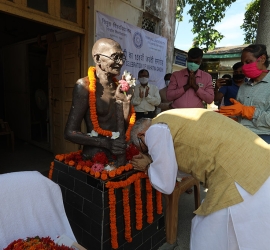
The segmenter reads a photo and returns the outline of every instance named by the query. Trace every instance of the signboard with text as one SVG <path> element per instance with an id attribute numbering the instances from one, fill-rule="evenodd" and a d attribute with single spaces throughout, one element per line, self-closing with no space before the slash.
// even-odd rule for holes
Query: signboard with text
<path id="1" fill-rule="evenodd" d="M 165 38 L 132 25 L 104 14 L 97 12 L 96 15 L 96 40 L 103 38 L 110 38 L 116 41 L 121 45 L 122 49 L 125 54 L 127 59 L 122 68 L 122 72 L 126 70 L 130 71 L 137 80 L 139 70 L 146 69 L 149 71 L 149 83 L 156 85 L 160 89 L 164 87 L 164 77 L 166 73 L 166 63 L 167 43 L 167 39 Z"/>

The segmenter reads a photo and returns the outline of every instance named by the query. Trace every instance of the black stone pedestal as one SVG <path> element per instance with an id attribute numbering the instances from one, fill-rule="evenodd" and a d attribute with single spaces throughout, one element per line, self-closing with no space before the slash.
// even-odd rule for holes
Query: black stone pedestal
<path id="1" fill-rule="evenodd" d="M 108 250 L 112 249 L 111 243 L 109 210 L 108 197 L 108 190 L 105 186 L 107 181 L 97 179 L 90 175 L 76 169 L 56 160 L 55 159 L 52 180 L 60 185 L 62 192 L 66 213 L 73 231 L 78 243 L 90 250 Z M 135 201 L 134 185 L 130 186 L 129 198 L 130 202 L 131 230 L 132 242 L 128 243 L 124 237 L 123 199 L 122 189 L 115 189 L 116 197 L 116 214 L 117 220 L 118 242 L 119 249 L 124 250 L 144 250 L 157 249 L 166 241 L 165 234 L 164 216 L 156 214 L 156 191 L 153 189 L 153 205 L 154 211 L 153 213 L 154 219 L 152 224 L 148 224 L 146 220 L 146 200 L 145 179 L 142 179 L 142 186 L 143 218 L 143 225 L 142 230 L 136 230 Z M 125 180 L 137 171 L 131 170 L 113 178 L 108 179 L 111 181 Z"/>

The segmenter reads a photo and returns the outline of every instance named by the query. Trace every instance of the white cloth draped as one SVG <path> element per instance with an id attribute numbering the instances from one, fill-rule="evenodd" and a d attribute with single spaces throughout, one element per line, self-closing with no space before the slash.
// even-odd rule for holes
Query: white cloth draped
<path id="1" fill-rule="evenodd" d="M 49 236 L 54 240 L 61 235 L 64 234 L 75 241 L 76 240 L 69 223 L 64 209 L 61 190 L 59 186 L 55 183 L 36 171 L 26 171 L 22 172 L 17 172 L 0 175 L 0 183 L 1 187 L 0 192 L 0 245 L 0 249 L 4 248 L 13 241 L 20 238 L 23 239 L 36 236 L 45 237 Z"/>
<path id="2" fill-rule="evenodd" d="M 192 250 L 263 250 L 270 249 L 270 178 L 268 178 L 261 188 L 253 195 L 250 194 L 244 190 L 241 186 L 236 183 L 237 188 L 244 200 L 243 202 L 218 211 L 206 216 L 195 216 L 192 221 L 190 248 Z"/>

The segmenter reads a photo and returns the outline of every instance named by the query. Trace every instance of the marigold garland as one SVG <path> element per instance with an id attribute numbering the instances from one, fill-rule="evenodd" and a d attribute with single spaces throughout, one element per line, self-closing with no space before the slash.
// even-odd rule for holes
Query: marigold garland
<path id="1" fill-rule="evenodd" d="M 135 205 L 136 223 L 136 228 L 137 230 L 141 230 L 142 229 L 143 221 L 143 209 L 141 195 L 141 181 L 142 180 L 138 179 L 134 182 L 135 194 Z"/>
<path id="2" fill-rule="evenodd" d="M 103 180 L 107 180 L 108 178 L 112 178 L 118 175 L 121 175 L 124 171 L 128 171 L 132 169 L 134 169 L 133 168 L 132 164 L 128 163 L 124 166 L 121 166 L 114 170 L 106 171 L 104 171 L 101 173 L 90 168 L 95 164 L 90 160 L 83 161 L 81 155 L 82 151 L 80 149 L 79 151 L 66 154 L 56 155 L 55 158 L 57 160 L 63 162 L 68 165 L 75 168 L 76 170 L 81 171 L 88 173 L 96 178 L 99 178 Z M 107 163 L 108 163 L 108 160 L 105 154 L 98 152 L 92 159 L 92 160 L 96 160 L 100 162 Z M 129 155 L 129 157 L 133 156 L 137 154 L 137 151 L 133 149 L 133 146 L 129 146 L 127 149 L 127 153 L 125 154 Z M 49 179 L 53 179 L 52 178 L 54 167 L 54 162 L 52 162 L 50 166 L 50 168 L 48 176 Z"/>
<path id="3" fill-rule="evenodd" d="M 29 237 L 26 239 L 25 240 L 21 239 L 16 240 L 9 244 L 4 250 L 35 250 L 39 249 L 44 250 L 74 250 L 74 248 L 69 247 L 62 245 L 61 246 L 54 243 L 56 242 L 52 241 L 50 237 L 41 237 L 35 236 L 37 237 Z"/>
<path id="4" fill-rule="evenodd" d="M 103 135 L 104 136 L 112 137 L 112 131 L 102 129 L 99 125 L 97 113 L 96 108 L 96 79 L 95 74 L 96 70 L 95 67 L 89 67 L 88 71 L 89 85 L 89 100 L 90 114 L 90 118 L 92 122 L 94 130 L 99 134 Z M 131 106 L 131 110 L 129 118 L 129 124 L 128 128 L 126 132 L 126 141 L 130 141 L 130 132 L 134 124 L 136 119 L 136 115 L 135 110 L 133 106 Z"/>
<path id="5" fill-rule="evenodd" d="M 149 179 L 146 179 L 146 192 L 147 198 L 146 202 L 147 204 L 146 208 L 147 212 L 147 221 L 149 224 L 153 223 L 153 206 L 152 191 L 152 187 L 150 182 Z"/>
<path id="6" fill-rule="evenodd" d="M 123 197 L 123 204 L 124 212 L 125 230 L 125 238 L 127 241 L 128 242 L 132 242 L 131 231 L 130 213 L 129 195 L 129 188 L 127 187 L 122 189 Z"/>

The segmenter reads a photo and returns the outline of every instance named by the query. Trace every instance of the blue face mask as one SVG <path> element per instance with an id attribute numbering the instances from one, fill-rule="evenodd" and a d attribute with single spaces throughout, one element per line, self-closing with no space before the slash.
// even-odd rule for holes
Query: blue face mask
<path id="1" fill-rule="evenodd" d="M 198 70 L 200 66 L 200 65 L 193 62 L 187 62 L 187 67 L 189 70 L 194 72 Z"/>

